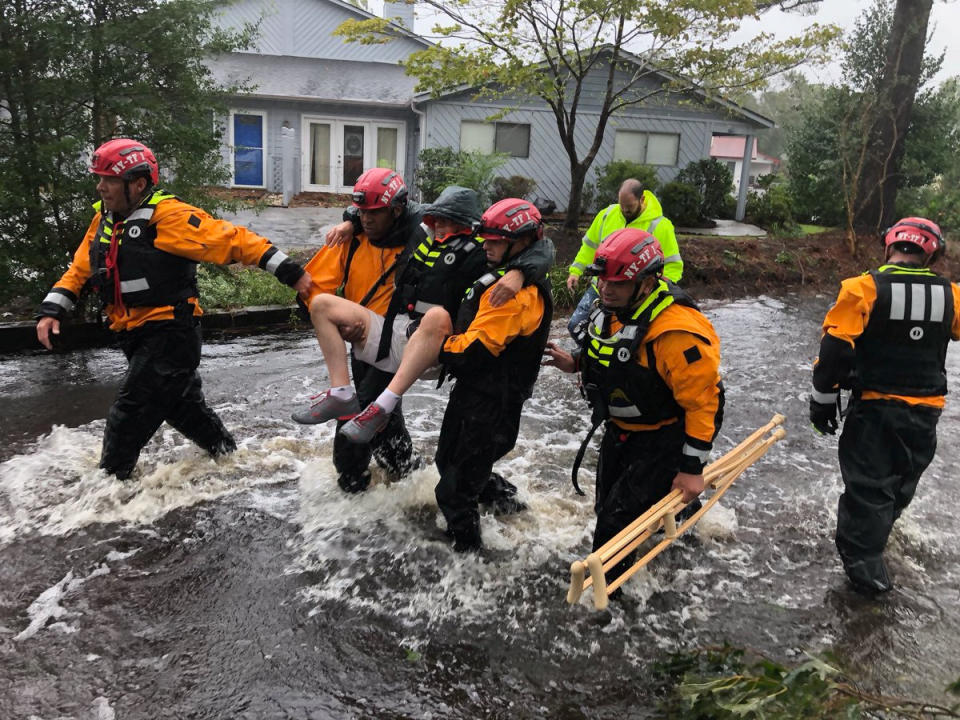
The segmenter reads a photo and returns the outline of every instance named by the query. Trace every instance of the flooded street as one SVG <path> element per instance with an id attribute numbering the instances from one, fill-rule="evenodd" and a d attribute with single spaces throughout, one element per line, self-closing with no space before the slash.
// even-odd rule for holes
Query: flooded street
<path id="1" fill-rule="evenodd" d="M 338 488 L 330 456 L 334 425 L 298 426 L 288 415 L 328 382 L 316 342 L 306 331 L 206 343 L 201 370 L 208 399 L 238 440 L 239 451 L 215 462 L 166 425 L 145 449 L 132 483 L 114 481 L 97 470 L 104 416 L 126 365 L 116 349 L 0 358 L 0 719 L 121 720 L 168 718 L 657 718 L 652 664 L 676 651 L 729 641 L 791 664 L 811 653 L 832 652 L 864 690 L 943 700 L 942 689 L 960 676 L 960 530 L 954 521 L 960 422 L 960 346 L 947 355 L 951 394 L 940 422 L 938 454 L 892 536 L 886 555 L 897 590 L 871 603 L 849 591 L 832 542 L 840 489 L 835 439 L 816 436 L 807 422 L 807 401 L 820 321 L 832 298 L 791 297 L 706 304 L 721 339 L 728 408 L 714 458 L 782 411 L 788 435 L 740 479 L 688 538 L 680 540 L 625 585 L 625 597 L 604 613 L 594 612 L 588 592 L 577 606 L 565 604 L 570 562 L 590 551 L 596 438 L 579 477 L 588 497 L 576 496 L 569 471 L 590 419 L 573 377 L 547 368 L 525 410 L 517 448 L 496 468 L 519 488 L 530 510 L 511 517 L 483 516 L 484 553 L 478 557 L 453 554 L 433 494 L 437 471 L 431 464 L 399 482 L 376 470 L 370 491 L 349 497 Z M 403 400 L 408 426 L 420 452 L 432 459 L 448 390 L 422 380 Z"/>

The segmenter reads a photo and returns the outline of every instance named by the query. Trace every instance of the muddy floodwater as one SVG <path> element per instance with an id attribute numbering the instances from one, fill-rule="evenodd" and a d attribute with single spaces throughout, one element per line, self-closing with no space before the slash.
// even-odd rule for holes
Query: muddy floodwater
<path id="1" fill-rule="evenodd" d="M 586 498 L 573 493 L 568 474 L 589 419 L 572 377 L 547 368 L 525 410 L 518 446 L 497 468 L 518 487 L 529 510 L 506 518 L 482 517 L 485 552 L 478 557 L 453 554 L 432 494 L 438 476 L 432 464 L 397 482 L 375 469 L 371 490 L 353 497 L 339 490 L 330 458 L 333 425 L 297 426 L 289 412 L 328 383 L 316 342 L 305 331 L 206 343 L 201 371 L 207 397 L 239 441 L 237 453 L 214 462 L 166 425 L 145 449 L 133 482 L 118 483 L 97 470 L 104 416 L 126 365 L 116 349 L 0 357 L 0 719 L 101 720 L 176 718 L 656 718 L 652 664 L 674 652 L 727 641 L 759 650 L 786 664 L 829 650 L 867 690 L 935 699 L 960 675 L 960 530 L 956 524 L 960 403 L 952 394 L 941 419 L 938 455 L 893 533 L 887 555 L 897 590 L 871 603 L 848 591 L 832 542 L 839 491 L 835 438 L 816 437 L 806 420 L 811 361 L 817 349 L 819 323 L 832 297 L 787 297 L 706 304 L 722 341 L 727 410 L 715 457 L 781 411 L 789 435 L 743 476 L 702 522 L 625 585 L 625 597 L 604 613 L 594 612 L 588 593 L 578 605 L 565 604 L 570 562 L 590 551 L 595 444 L 580 475 Z M 424 457 L 433 455 L 448 390 L 422 380 L 404 399 L 410 433 Z M 948 358 L 949 385 L 960 391 L 960 348 Z"/>

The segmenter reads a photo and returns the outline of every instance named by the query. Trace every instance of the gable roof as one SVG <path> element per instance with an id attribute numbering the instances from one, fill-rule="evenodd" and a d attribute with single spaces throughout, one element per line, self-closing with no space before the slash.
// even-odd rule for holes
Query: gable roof
<path id="1" fill-rule="evenodd" d="M 344 0 L 324 0 L 324 1 L 355 13 L 359 15 L 364 19 L 390 19 L 383 16 L 370 12 L 358 6 Z M 434 43 L 414 33 L 412 29 L 391 21 L 389 26 L 396 32 L 420 43 L 427 47 L 434 45 Z M 385 0 L 385 3 L 391 1 Z"/>
<path id="2" fill-rule="evenodd" d="M 725 98 L 718 96 L 710 96 L 705 92 L 693 87 L 689 92 L 696 94 L 707 104 L 713 104 L 721 106 L 742 119 L 761 128 L 770 128 L 775 127 L 775 122 L 768 118 Z M 642 67 L 647 65 L 653 74 L 671 82 L 679 77 L 655 67 L 645 60 L 633 54 L 621 49 L 619 53 L 620 59 Z M 414 99 L 417 102 L 424 102 L 465 92 L 481 86 L 462 85 L 441 93 L 435 98 L 428 92 L 418 93 Z M 607 45 L 597 49 L 596 54 L 612 54 L 612 46 Z M 538 66 L 546 69 L 548 66 L 546 61 L 541 61 Z"/>

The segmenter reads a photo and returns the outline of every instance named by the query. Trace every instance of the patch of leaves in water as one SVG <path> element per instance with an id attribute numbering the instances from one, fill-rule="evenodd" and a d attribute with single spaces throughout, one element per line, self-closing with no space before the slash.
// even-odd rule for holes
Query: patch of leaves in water
<path id="1" fill-rule="evenodd" d="M 876 695 L 862 691 L 838 669 L 824 660 L 813 656 L 791 669 L 752 651 L 725 645 L 677 654 L 654 665 L 653 671 L 666 687 L 660 709 L 664 718 L 688 720 L 797 720 L 813 718 L 828 720 L 868 718 L 932 720 L 942 718 L 960 718 L 960 703 L 944 706 L 914 700 Z M 944 690 L 960 698 L 960 678 Z"/>

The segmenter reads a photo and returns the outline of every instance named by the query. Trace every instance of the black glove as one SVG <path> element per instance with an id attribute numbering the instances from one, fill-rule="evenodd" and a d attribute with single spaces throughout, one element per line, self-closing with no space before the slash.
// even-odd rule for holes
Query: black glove
<path id="1" fill-rule="evenodd" d="M 837 407 L 835 403 L 824 404 L 817 402 L 811 398 L 809 414 L 810 420 L 815 430 L 822 435 L 827 434 L 834 435 L 838 427 L 837 416 Z"/>

